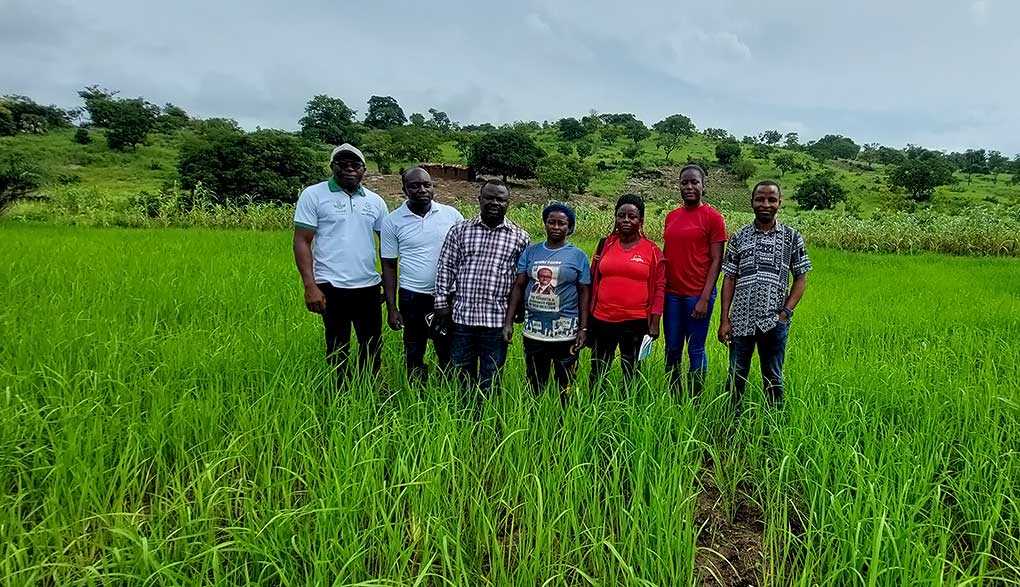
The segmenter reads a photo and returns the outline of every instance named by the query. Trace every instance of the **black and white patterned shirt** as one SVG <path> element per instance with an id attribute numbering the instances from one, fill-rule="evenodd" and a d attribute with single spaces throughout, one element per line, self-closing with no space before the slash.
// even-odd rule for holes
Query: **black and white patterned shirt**
<path id="1" fill-rule="evenodd" d="M 803 238 L 794 228 L 776 222 L 772 230 L 766 232 L 759 229 L 752 223 L 741 228 L 730 238 L 722 265 L 724 274 L 737 280 L 731 307 L 730 318 L 733 336 L 754 336 L 756 327 L 765 333 L 775 327 L 788 295 L 790 284 L 790 275 L 799 276 L 812 269 Z"/>
<path id="2" fill-rule="evenodd" d="M 452 320 L 460 325 L 502 328 L 511 289 L 516 276 L 518 259 L 530 242 L 529 234 L 506 218 L 497 228 L 490 228 L 477 217 L 456 224 L 448 232 L 439 255 L 435 292 L 435 309 L 440 310 L 453 305 Z"/>

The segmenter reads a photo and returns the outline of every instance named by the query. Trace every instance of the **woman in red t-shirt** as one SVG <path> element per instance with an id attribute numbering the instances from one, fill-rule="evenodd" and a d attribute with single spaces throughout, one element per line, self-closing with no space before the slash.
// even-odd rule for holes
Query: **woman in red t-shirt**
<path id="1" fill-rule="evenodd" d="M 680 374 L 685 341 L 690 363 L 687 385 L 690 394 L 697 395 L 702 391 L 707 365 L 705 345 L 716 293 L 716 285 L 720 271 L 724 245 L 727 235 L 723 217 L 717 210 L 701 201 L 704 192 L 705 172 L 699 165 L 686 165 L 680 172 L 680 188 L 683 205 L 670 212 L 665 219 L 664 240 L 665 257 L 668 261 L 663 322 L 666 346 L 666 365 L 671 389 L 678 394 L 680 390 Z"/>
<path id="2" fill-rule="evenodd" d="M 643 336 L 658 337 L 665 290 L 665 265 L 662 252 L 655 243 L 643 236 L 644 203 L 640 196 L 628 194 L 619 198 L 615 211 L 615 227 L 593 259 L 591 272 L 592 286 L 588 339 L 592 347 L 590 384 L 593 388 L 604 376 L 619 346 L 625 385 L 632 380 L 637 370 L 636 359 Z"/>

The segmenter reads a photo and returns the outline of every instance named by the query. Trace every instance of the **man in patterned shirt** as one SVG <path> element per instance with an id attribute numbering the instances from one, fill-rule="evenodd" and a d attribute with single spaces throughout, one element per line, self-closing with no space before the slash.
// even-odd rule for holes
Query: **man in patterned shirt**
<path id="1" fill-rule="evenodd" d="M 530 243 L 529 234 L 505 218 L 510 196 L 509 188 L 501 181 L 489 180 L 481 187 L 479 198 L 480 213 L 478 217 L 458 223 L 448 232 L 439 256 L 434 297 L 437 320 L 446 322 L 452 314 L 451 363 L 460 373 L 465 393 L 474 395 L 466 398 L 480 412 L 482 399 L 492 391 L 495 375 L 505 362 L 507 345 L 502 336 L 503 322 L 520 255 Z M 481 394 L 473 393 L 476 384 Z"/>
<path id="2" fill-rule="evenodd" d="M 722 313 L 718 336 L 720 341 L 729 345 L 730 360 L 727 388 L 735 407 L 739 412 L 753 353 L 757 346 L 766 397 L 773 406 L 781 406 L 783 397 L 782 371 L 790 322 L 806 287 L 806 273 L 812 269 L 802 236 L 792 228 L 777 222 L 776 217 L 781 204 L 781 187 L 773 181 L 762 181 L 752 189 L 752 206 L 755 216 L 754 222 L 738 230 L 730 239 L 721 268 L 725 276 L 722 291 Z M 788 285 L 791 273 L 793 277 L 792 288 Z"/>

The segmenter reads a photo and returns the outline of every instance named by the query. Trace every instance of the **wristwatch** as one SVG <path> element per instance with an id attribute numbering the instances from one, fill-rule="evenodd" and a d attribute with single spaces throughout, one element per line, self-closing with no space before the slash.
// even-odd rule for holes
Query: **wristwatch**
<path id="1" fill-rule="evenodd" d="M 788 319 L 792 319 L 794 312 L 791 308 L 784 306 L 781 311 L 787 313 Z"/>

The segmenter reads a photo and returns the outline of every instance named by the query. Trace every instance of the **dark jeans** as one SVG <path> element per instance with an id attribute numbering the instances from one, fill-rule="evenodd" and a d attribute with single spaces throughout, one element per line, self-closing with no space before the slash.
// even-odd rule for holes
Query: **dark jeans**
<path id="1" fill-rule="evenodd" d="M 648 320 L 634 320 L 612 323 L 592 317 L 589 323 L 589 334 L 592 348 L 589 384 L 592 389 L 603 379 L 614 357 L 618 347 L 620 351 L 620 358 L 624 385 L 628 385 L 632 381 L 638 370 L 636 358 L 642 339 L 648 332 Z"/>
<path id="2" fill-rule="evenodd" d="M 756 329 L 755 335 L 745 336 L 733 336 L 730 345 L 730 360 L 727 390 L 731 395 L 731 399 L 739 412 L 754 351 L 757 346 L 765 394 L 770 404 L 776 407 L 781 406 L 783 399 L 783 384 L 782 373 L 789 328 L 789 324 L 781 322 L 766 333 Z"/>
<path id="3" fill-rule="evenodd" d="M 329 362 L 336 367 L 338 375 L 347 376 L 349 369 L 349 349 L 352 324 L 358 341 L 358 365 L 362 368 L 371 368 L 373 373 L 378 373 L 380 368 L 381 329 L 382 325 L 380 286 L 349 289 L 337 288 L 327 283 L 318 284 L 326 299 L 326 308 L 322 317 L 325 330 L 326 351 Z"/>
<path id="4" fill-rule="evenodd" d="M 482 399 L 493 395 L 496 375 L 505 363 L 507 352 L 507 344 L 502 337 L 502 329 L 476 326 L 470 326 L 454 323 L 451 344 L 451 363 L 460 377 L 465 398 L 469 403 L 473 403 L 476 409 L 480 408 Z"/>
<path id="5" fill-rule="evenodd" d="M 424 383 L 428 378 L 428 369 L 425 363 L 425 357 L 428 340 L 432 339 L 438 365 L 441 370 L 448 368 L 450 361 L 450 336 L 440 336 L 433 333 L 426 323 L 425 317 L 434 310 L 434 297 L 430 294 L 420 293 L 401 288 L 398 292 L 398 306 L 403 322 L 403 337 L 406 369 L 410 378 Z"/>
<path id="6" fill-rule="evenodd" d="M 573 351 L 574 341 L 544 341 L 523 337 L 523 347 L 525 355 L 527 377 L 533 392 L 537 394 L 543 391 L 549 380 L 552 373 L 561 392 L 565 391 L 572 383 L 576 370 L 578 355 Z"/>
<path id="7" fill-rule="evenodd" d="M 706 341 L 716 294 L 713 289 L 705 318 L 698 320 L 690 317 L 701 296 L 684 296 L 669 294 L 665 296 L 663 319 L 663 330 L 666 346 L 666 366 L 670 387 L 675 393 L 680 391 L 680 378 L 685 342 L 689 360 L 688 391 L 695 395 L 700 394 L 708 366 L 706 351 Z"/>

